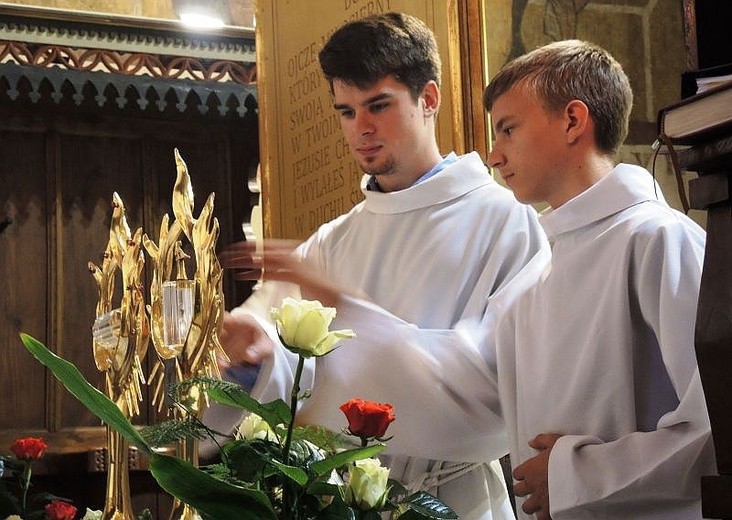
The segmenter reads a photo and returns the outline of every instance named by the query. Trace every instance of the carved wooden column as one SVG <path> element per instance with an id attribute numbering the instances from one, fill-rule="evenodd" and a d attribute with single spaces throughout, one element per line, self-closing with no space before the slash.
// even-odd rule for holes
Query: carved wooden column
<path id="1" fill-rule="evenodd" d="M 702 510 L 705 518 L 732 518 L 732 208 L 730 194 L 732 190 L 732 136 L 727 136 L 707 144 L 703 144 L 685 152 L 680 158 L 683 168 L 698 171 L 700 176 L 690 183 L 690 200 L 692 208 L 707 210 L 707 239 L 697 315 L 695 338 L 696 354 L 710 418 L 719 474 L 702 478 Z"/>

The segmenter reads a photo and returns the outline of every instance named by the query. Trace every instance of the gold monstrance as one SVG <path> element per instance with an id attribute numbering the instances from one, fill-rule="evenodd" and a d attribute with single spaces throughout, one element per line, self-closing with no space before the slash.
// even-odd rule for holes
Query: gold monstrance
<path id="1" fill-rule="evenodd" d="M 124 204 L 118 194 L 113 193 L 113 211 L 108 244 L 104 254 L 101 268 L 90 261 L 88 265 L 98 287 L 98 301 L 96 309 L 96 318 L 93 328 L 93 353 L 96 367 L 105 374 L 105 392 L 128 419 L 139 414 L 139 403 L 142 399 L 141 386 L 145 382 L 140 363 L 147 351 L 149 338 L 149 326 L 145 308 L 141 277 L 144 264 L 144 256 L 141 250 L 142 229 L 138 228 L 132 237 L 126 220 Z M 117 432 L 107 426 L 107 438 L 109 463 L 103 520 L 134 520 L 129 487 L 129 442 Z M 119 268 L 122 274 L 122 295 L 120 307 L 113 309 L 112 304 L 115 291 L 115 275 Z"/>
<path id="2" fill-rule="evenodd" d="M 175 219 L 171 225 L 167 214 L 162 219 L 158 245 L 144 235 L 143 243 L 154 264 L 149 310 L 153 343 L 159 358 L 151 373 L 150 382 L 154 382 L 153 401 L 162 411 L 164 401 L 165 361 L 175 360 L 175 380 L 182 381 L 201 376 L 220 378 L 216 353 L 226 358 L 219 337 L 224 311 L 224 300 L 222 288 L 222 270 L 215 253 L 219 230 L 218 219 L 212 218 L 214 194 L 210 194 L 197 220 L 193 217 L 194 197 L 187 166 L 175 149 L 177 176 L 172 196 L 172 203 Z M 208 404 L 206 395 L 193 385 L 181 401 L 184 406 L 173 409 L 175 418 L 183 420 L 193 417 L 200 419 Z M 178 446 L 178 456 L 198 466 L 198 441 L 192 438 L 181 441 Z M 188 279 L 185 266 L 188 258 L 181 244 L 182 234 L 193 245 L 196 269 L 193 281 Z M 171 518 L 188 520 L 198 518 L 196 511 L 176 499 Z"/>

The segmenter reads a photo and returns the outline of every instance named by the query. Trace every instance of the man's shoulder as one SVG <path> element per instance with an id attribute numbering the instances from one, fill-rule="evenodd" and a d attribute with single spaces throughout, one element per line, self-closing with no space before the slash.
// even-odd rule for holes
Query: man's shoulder
<path id="1" fill-rule="evenodd" d="M 484 211 L 489 212 L 518 212 L 531 214 L 535 217 L 537 213 L 533 207 L 518 201 L 511 190 L 498 183 L 488 174 L 489 180 L 464 195 L 464 203 L 480 208 Z"/>
<path id="2" fill-rule="evenodd" d="M 625 209 L 617 217 L 624 220 L 631 234 L 653 235 L 663 233 L 689 234 L 695 236 L 704 236 L 704 230 L 688 216 L 662 202 L 648 200 Z"/>
<path id="3" fill-rule="evenodd" d="M 706 237 L 705 231 L 689 217 L 663 203 L 655 201 L 646 201 L 627 208 L 615 215 L 601 229 L 614 231 L 606 235 L 608 239 L 607 245 L 618 252 L 625 248 L 633 258 L 662 258 L 669 255 L 676 257 L 692 255 L 699 258 L 703 257 Z"/>

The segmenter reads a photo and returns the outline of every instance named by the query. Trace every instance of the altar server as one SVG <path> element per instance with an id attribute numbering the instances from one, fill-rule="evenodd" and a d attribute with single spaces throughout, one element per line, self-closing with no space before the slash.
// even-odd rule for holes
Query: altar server
<path id="1" fill-rule="evenodd" d="M 516 490 L 523 515 L 540 519 L 621 518 L 671 520 L 701 519 L 700 477 L 716 473 L 709 422 L 694 349 L 694 329 L 706 233 L 687 216 L 669 207 L 650 173 L 641 167 L 614 163 L 613 156 L 625 137 L 632 103 L 631 87 L 619 63 L 603 49 L 574 39 L 546 45 L 506 65 L 486 88 L 484 102 L 492 117 L 495 141 L 488 163 L 501 174 L 520 202 L 547 202 L 551 208 L 539 218 L 552 244 L 552 261 L 542 276 L 499 318 L 495 337 L 498 392 L 510 439 Z"/>
<path id="2" fill-rule="evenodd" d="M 343 215 L 323 225 L 297 249 L 296 256 L 319 277 L 360 296 L 391 319 L 424 328 L 448 330 L 463 318 L 481 318 L 492 295 L 503 288 L 536 256 L 547 256 L 548 245 L 532 208 L 516 201 L 510 192 L 494 181 L 477 153 L 440 155 L 435 136 L 435 121 L 440 105 L 440 60 L 434 36 L 424 23 L 407 14 L 387 13 L 348 23 L 333 34 L 320 53 L 320 64 L 331 88 L 334 107 L 340 116 L 342 130 L 354 156 L 365 173 L 361 185 L 365 200 Z M 306 367 L 301 388 L 312 388 L 312 397 L 303 401 L 298 420 L 339 430 L 345 423 L 338 406 L 352 397 L 398 403 L 388 445 L 391 475 L 413 490 L 424 489 L 436 495 L 466 520 L 514 518 L 500 464 L 494 460 L 507 453 L 507 441 L 502 432 L 490 439 L 479 435 L 482 449 L 456 452 L 426 450 L 409 429 L 410 417 L 420 415 L 428 422 L 462 414 L 425 400 L 430 393 L 399 385 L 400 371 L 392 367 L 392 352 L 384 351 L 370 361 L 378 363 L 378 377 L 349 362 L 349 354 L 378 341 L 379 329 L 358 326 L 358 339 Z M 262 363 L 252 394 L 263 400 L 289 395 L 295 359 L 276 342 L 276 332 L 265 319 L 271 306 L 278 305 L 292 287 L 267 283 L 246 302 L 225 318 L 223 338 L 233 363 Z M 278 256 L 286 262 L 291 251 L 272 241 L 265 246 L 265 258 L 273 268 Z M 317 290 L 314 284 L 304 296 L 338 306 L 338 301 Z M 236 248 L 221 256 L 225 267 L 238 267 Z M 224 411 L 213 408 L 206 420 L 222 428 Z M 433 442 L 445 442 L 437 428 Z M 458 399 L 448 406 L 461 408 Z M 274 267 L 268 276 L 277 278 Z"/>

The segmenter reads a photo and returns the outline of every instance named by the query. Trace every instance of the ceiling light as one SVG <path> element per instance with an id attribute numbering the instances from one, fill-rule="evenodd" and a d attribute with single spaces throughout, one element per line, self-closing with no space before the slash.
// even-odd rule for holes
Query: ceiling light
<path id="1" fill-rule="evenodd" d="M 203 29 L 211 29 L 220 28 L 230 23 L 231 16 L 227 0 L 173 0 L 173 7 L 175 12 L 183 24 L 190 28 Z"/>
<path id="2" fill-rule="evenodd" d="M 224 21 L 218 17 L 206 14 L 189 12 L 180 13 L 179 17 L 182 23 L 186 26 L 191 28 L 210 29 L 220 28 L 225 26 Z"/>

